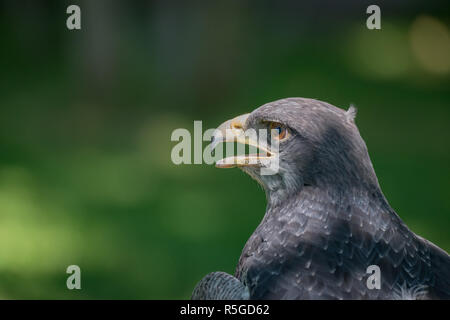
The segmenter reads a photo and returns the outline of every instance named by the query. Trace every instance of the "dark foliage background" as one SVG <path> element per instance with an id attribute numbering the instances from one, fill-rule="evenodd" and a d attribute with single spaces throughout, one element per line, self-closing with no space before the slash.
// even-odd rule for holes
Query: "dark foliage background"
<path id="1" fill-rule="evenodd" d="M 352 102 L 359 108 L 357 123 L 366 142 L 382 187 L 390 203 L 411 229 L 445 249 L 450 250 L 450 148 L 449 70 L 450 64 L 448 1 L 378 1 L 382 14 L 382 30 L 370 31 L 366 27 L 368 1 L 216 1 L 200 2 L 97 1 L 2 1 L 0 7 L 0 298 L 78 299 L 133 298 L 143 299 L 188 298 L 196 282 L 207 272 L 221 270 L 232 273 L 244 244 L 261 219 L 265 210 L 264 194 L 258 185 L 238 170 L 219 170 L 207 165 L 174 165 L 170 159 L 172 131 L 177 128 L 193 129 L 193 120 L 203 120 L 203 129 L 211 128 L 236 115 L 251 111 L 261 104 L 284 97 L 299 96 L 321 99 L 346 109 Z M 82 31 L 69 31 L 66 27 L 66 7 L 73 3 L 81 5 Z M 82 291 L 66 289 L 66 267 L 72 264 L 80 265 L 82 272 Z"/>

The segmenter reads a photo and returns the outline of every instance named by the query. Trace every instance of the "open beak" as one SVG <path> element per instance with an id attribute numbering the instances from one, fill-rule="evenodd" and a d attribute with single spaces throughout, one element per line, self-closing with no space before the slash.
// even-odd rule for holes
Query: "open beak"
<path id="1" fill-rule="evenodd" d="M 219 144 L 229 142 L 238 143 L 252 147 L 259 151 L 255 154 L 235 155 L 221 159 L 216 162 L 216 167 L 221 168 L 244 167 L 258 167 L 265 166 L 276 155 L 267 146 L 265 142 L 259 143 L 255 133 L 252 135 L 244 131 L 244 126 L 249 114 L 244 114 L 227 121 L 223 123 L 216 129 L 212 138 L 211 151 Z"/>

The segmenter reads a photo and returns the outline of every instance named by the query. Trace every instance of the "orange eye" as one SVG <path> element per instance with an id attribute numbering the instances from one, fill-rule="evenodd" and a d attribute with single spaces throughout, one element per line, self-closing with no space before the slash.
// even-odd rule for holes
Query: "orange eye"
<path id="1" fill-rule="evenodd" d="M 273 137 L 276 139 L 281 140 L 285 139 L 288 135 L 288 131 L 286 127 L 279 123 L 273 122 L 270 123 L 270 127 L 271 133 L 273 129 L 274 130 L 276 131 L 276 136 Z"/>

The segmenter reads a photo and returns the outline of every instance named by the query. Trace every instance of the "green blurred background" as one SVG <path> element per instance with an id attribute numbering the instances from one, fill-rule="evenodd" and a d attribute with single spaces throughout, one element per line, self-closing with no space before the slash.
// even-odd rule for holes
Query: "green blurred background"
<path id="1" fill-rule="evenodd" d="M 0 298 L 87 299 L 127 298 L 150 299 L 188 299 L 196 282 L 208 272 L 220 270 L 232 273 L 245 243 L 262 218 L 265 210 L 265 195 L 257 184 L 237 169 L 220 170 L 208 165 L 174 165 L 170 160 L 171 149 L 177 143 L 169 140 L 175 128 L 193 129 L 193 120 L 203 120 L 203 129 L 213 128 L 225 120 L 276 99 L 295 96 L 315 98 L 346 108 L 352 103 L 358 107 L 357 125 L 368 146 L 381 186 L 390 203 L 411 229 L 449 252 L 450 248 L 450 108 L 450 59 L 449 14 L 447 1 L 377 1 L 381 8 L 382 30 L 367 30 L 366 25 L 368 1 L 211 1 L 207 2 L 141 1 L 4 1 L 0 3 L 0 246 Z M 80 31 L 68 31 L 66 25 L 68 4 L 79 4 L 82 12 Z M 67 290 L 65 269 L 73 263 L 81 267 L 81 290 Z"/>

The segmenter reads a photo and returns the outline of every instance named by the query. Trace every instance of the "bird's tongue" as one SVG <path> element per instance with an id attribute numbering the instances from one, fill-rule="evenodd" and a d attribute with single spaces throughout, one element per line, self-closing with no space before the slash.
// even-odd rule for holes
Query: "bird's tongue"
<path id="1" fill-rule="evenodd" d="M 215 152 L 218 148 L 222 148 L 222 153 L 225 157 L 216 161 L 216 167 L 221 168 L 230 168 L 242 166 L 250 167 L 251 166 L 259 166 L 263 165 L 265 161 L 269 159 L 271 155 L 267 152 L 265 152 L 258 148 L 258 147 L 240 143 L 236 142 L 226 142 L 218 145 L 213 151 L 213 156 L 215 156 Z"/>
<path id="2" fill-rule="evenodd" d="M 242 166 L 259 166 L 262 164 L 262 160 L 267 159 L 262 155 L 255 154 L 251 155 L 247 155 L 228 157 L 217 161 L 216 163 L 216 167 L 221 168 L 230 168 Z"/>

